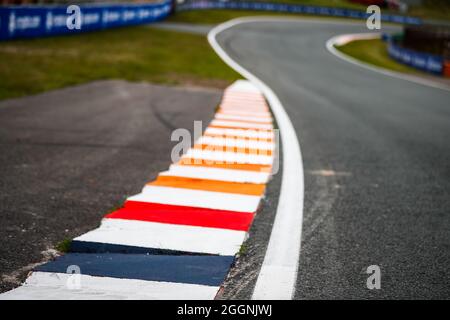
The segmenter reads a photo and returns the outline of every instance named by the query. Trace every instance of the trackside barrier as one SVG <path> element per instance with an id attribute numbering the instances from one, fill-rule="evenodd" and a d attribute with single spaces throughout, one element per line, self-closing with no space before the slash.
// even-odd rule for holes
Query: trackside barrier
<path id="1" fill-rule="evenodd" d="M 163 0 L 162 2 L 146 4 L 117 4 L 113 5 L 97 4 L 91 4 L 81 5 L 82 22 L 80 31 L 76 29 L 70 30 L 65 26 L 68 15 L 66 11 L 67 6 L 57 5 L 0 6 L 0 40 L 49 36 L 105 29 L 113 27 L 142 24 L 161 20 L 167 17 L 171 11 L 173 4 L 173 0 Z M 176 5 L 178 10 L 229 9 L 301 13 L 315 15 L 353 18 L 358 19 L 365 19 L 370 15 L 363 11 L 349 9 L 329 7 L 262 2 L 227 1 L 194 1 Z M 406 24 L 422 24 L 421 18 L 389 14 L 381 14 L 382 21 Z"/>
<path id="2" fill-rule="evenodd" d="M 172 6 L 172 0 L 165 0 L 157 3 L 143 4 L 94 4 L 80 5 L 81 13 L 81 30 L 73 29 L 72 31 L 67 28 L 66 21 L 69 16 L 66 11 L 68 5 L 41 5 L 19 6 L 6 6 L 0 7 L 0 40 L 20 38 L 40 37 L 54 35 L 66 34 L 104 29 L 114 27 L 140 24 L 153 22 L 163 19 L 170 13 Z"/>
<path id="3" fill-rule="evenodd" d="M 278 12 L 299 13 L 315 15 L 340 17 L 344 17 L 358 19 L 367 19 L 370 15 L 363 11 L 350 9 L 330 7 L 317 6 L 294 4 L 288 4 L 252 1 L 228 1 L 224 2 L 220 1 L 194 1 L 177 5 L 177 10 L 181 11 L 185 10 L 208 9 L 227 9 L 246 10 L 269 11 Z M 416 25 L 422 23 L 422 19 L 415 17 L 390 14 L 381 14 L 381 21 L 405 24 L 412 24 Z"/>
<path id="4" fill-rule="evenodd" d="M 403 48 L 395 43 L 392 39 L 392 35 L 383 34 L 383 40 L 387 41 L 388 48 L 388 52 L 389 56 L 399 62 L 410 66 L 423 71 L 439 75 L 444 75 L 444 61 L 443 57 L 436 55 L 420 52 L 411 49 Z"/>

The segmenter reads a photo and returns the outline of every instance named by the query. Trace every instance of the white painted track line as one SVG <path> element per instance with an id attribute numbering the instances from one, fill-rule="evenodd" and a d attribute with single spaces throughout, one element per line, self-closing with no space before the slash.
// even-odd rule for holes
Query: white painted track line
<path id="1" fill-rule="evenodd" d="M 161 223 L 133 220 L 114 219 L 104 218 L 100 227 L 76 238 L 74 240 L 90 242 L 103 243 L 161 249 L 182 251 L 186 252 L 214 254 L 230 256 L 234 255 L 239 251 L 240 247 L 246 236 L 246 232 L 226 229 L 192 226 Z"/>
<path id="2" fill-rule="evenodd" d="M 137 195 L 129 197 L 127 200 L 134 201 L 148 202 L 173 205 L 196 207 L 211 209 L 245 212 L 254 212 L 257 210 L 260 200 L 259 196 L 237 194 L 186 189 L 184 188 L 174 188 L 148 185 L 144 187 L 143 192 Z"/>
<path id="3" fill-rule="evenodd" d="M 216 40 L 216 36 L 223 31 L 240 24 L 265 20 L 253 18 L 241 18 L 231 20 L 216 27 L 209 32 L 208 39 L 211 45 L 220 57 L 235 70 L 249 80 L 261 90 L 268 101 L 279 126 L 283 148 L 283 174 L 279 200 L 275 220 L 264 260 L 253 294 L 252 299 L 292 299 L 296 282 L 301 241 L 301 234 L 303 215 L 304 179 L 301 152 L 295 130 L 287 114 L 275 93 L 262 81 L 231 58 L 222 48 Z"/>
<path id="4" fill-rule="evenodd" d="M 234 182 L 241 183 L 248 183 L 263 184 L 267 182 L 270 178 L 270 174 L 265 172 L 249 171 L 244 170 L 224 169 L 204 167 L 181 165 L 171 165 L 168 171 L 160 173 L 160 175 L 171 176 L 176 176 L 180 177 L 204 179 L 224 181 Z"/>
<path id="5" fill-rule="evenodd" d="M 450 87 L 439 83 L 435 81 L 429 80 L 412 75 L 405 74 L 393 71 L 366 63 L 352 57 L 342 52 L 335 47 L 335 45 L 344 44 L 355 40 L 373 38 L 380 37 L 380 34 L 369 33 L 363 34 L 357 33 L 359 34 L 346 34 L 335 36 L 329 39 L 326 43 L 326 47 L 329 52 L 335 56 L 341 59 L 358 66 L 389 76 L 397 78 L 419 84 L 443 90 L 450 91 Z"/>
<path id="6" fill-rule="evenodd" d="M 80 275 L 81 289 L 68 289 L 67 284 L 70 275 L 62 273 L 34 272 L 28 278 L 24 285 L 0 295 L 0 300 L 184 300 L 188 297 L 193 300 L 214 299 L 219 287 L 190 284 L 175 283 L 104 277 L 100 277 L 85 275 Z"/>

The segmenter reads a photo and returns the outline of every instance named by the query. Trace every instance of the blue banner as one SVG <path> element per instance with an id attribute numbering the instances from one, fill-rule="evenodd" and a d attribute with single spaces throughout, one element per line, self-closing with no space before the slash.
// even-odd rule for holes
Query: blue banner
<path id="1" fill-rule="evenodd" d="M 359 19 L 366 19 L 371 15 L 363 11 L 343 8 L 328 7 L 294 4 L 288 4 L 264 2 L 248 1 L 218 1 L 198 0 L 178 5 L 178 10 L 211 9 L 230 9 L 247 10 L 270 11 L 278 12 L 299 13 L 327 16 L 345 17 Z M 391 14 L 381 14 L 381 20 L 387 22 L 393 22 L 403 24 L 421 24 L 422 22 L 420 18 Z"/>
<path id="2" fill-rule="evenodd" d="M 146 4 L 86 5 L 80 5 L 81 13 L 81 28 L 70 30 L 67 26 L 67 18 L 71 15 L 66 12 L 68 6 L 56 5 L 4 6 L 0 7 L 0 39 L 7 39 L 37 37 L 80 32 L 103 29 L 113 27 L 149 23 L 163 19 L 170 13 L 172 6 L 172 0 L 167 0 L 157 3 Z"/>
<path id="3" fill-rule="evenodd" d="M 414 51 L 414 50 L 403 48 L 388 40 L 388 52 L 391 57 L 396 60 L 400 62 L 421 70 L 435 74 L 442 75 L 443 73 L 444 60 L 443 57 L 426 53 Z"/>

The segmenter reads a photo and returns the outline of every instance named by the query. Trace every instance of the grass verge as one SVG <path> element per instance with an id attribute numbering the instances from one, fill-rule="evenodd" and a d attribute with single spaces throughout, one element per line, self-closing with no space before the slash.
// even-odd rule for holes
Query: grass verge
<path id="1" fill-rule="evenodd" d="M 369 40 L 356 40 L 344 45 L 340 46 L 336 46 L 336 50 L 337 49 L 346 54 L 361 61 L 380 67 L 391 70 L 399 72 L 408 73 L 423 74 L 423 73 L 411 67 L 402 64 L 397 62 L 389 57 L 387 50 L 387 44 L 380 39 L 371 39 Z"/>
<path id="2" fill-rule="evenodd" d="M 123 79 L 131 81 L 147 81 L 155 83 L 178 85 L 198 85 L 222 88 L 240 77 L 221 60 L 210 47 L 204 36 L 157 29 L 144 26 L 137 26 L 75 35 L 26 40 L 0 42 L 0 99 L 18 97 L 101 79 Z"/>
<path id="3" fill-rule="evenodd" d="M 243 255 L 248 251 L 248 247 L 247 247 L 246 243 L 243 243 L 240 247 L 238 254 L 239 255 Z"/>
<path id="4" fill-rule="evenodd" d="M 347 1 L 349 0 L 271 0 L 268 2 L 281 3 L 287 3 L 294 4 L 309 5 L 318 6 L 335 7 L 341 8 L 358 9 L 363 9 L 368 6 L 366 6 L 363 4 Z"/>
<path id="5" fill-rule="evenodd" d="M 364 21 L 360 19 L 353 19 L 337 17 L 332 17 L 302 14 L 296 14 L 276 12 L 243 10 L 213 9 L 206 9 L 204 10 L 196 10 L 179 12 L 169 18 L 169 21 L 177 22 L 203 24 L 215 24 L 224 22 L 231 19 L 246 16 L 277 16 L 304 17 L 331 19 L 338 19 Z M 450 3 L 446 0 L 424 0 L 423 4 L 412 6 L 406 14 L 426 19 L 436 19 L 446 21 L 450 21 Z M 323 6 L 345 8 L 365 11 L 368 6 L 343 0 L 270 0 L 270 2 L 275 2 L 297 4 Z M 382 13 L 398 14 L 398 12 L 390 10 L 386 8 L 382 8 Z"/>
<path id="6" fill-rule="evenodd" d="M 312 15 L 292 13 L 262 11 L 240 10 L 232 10 L 210 9 L 205 9 L 203 10 L 192 10 L 178 12 L 168 18 L 168 21 L 173 22 L 177 22 L 197 24 L 218 24 L 233 19 L 241 17 L 260 16 L 288 17 L 295 18 L 314 18 L 331 19 L 363 21 L 359 19 L 352 19 L 336 17 L 331 17 Z"/>
<path id="7" fill-rule="evenodd" d="M 70 246 L 72 241 L 71 239 L 65 239 L 56 245 L 56 249 L 60 252 L 62 253 L 66 253 L 70 250 Z"/>
<path id="8" fill-rule="evenodd" d="M 422 5 L 412 6 L 411 7 L 408 13 L 412 15 L 424 18 L 441 20 L 446 21 L 450 21 L 450 2 L 447 0 L 423 0 Z"/>
<path id="9" fill-rule="evenodd" d="M 354 20 L 361 21 L 360 19 L 352 19 L 336 17 L 331 17 L 294 13 L 262 11 L 221 9 L 205 9 L 203 10 L 192 10 L 178 12 L 168 18 L 168 21 L 199 24 L 218 24 L 238 17 L 259 16 L 299 17 L 304 18 L 308 17 L 313 18 L 336 19 Z M 294 4 L 311 5 L 344 8 L 365 10 L 366 6 L 357 3 L 353 3 L 346 0 L 266 0 L 269 2 L 287 3 Z"/>

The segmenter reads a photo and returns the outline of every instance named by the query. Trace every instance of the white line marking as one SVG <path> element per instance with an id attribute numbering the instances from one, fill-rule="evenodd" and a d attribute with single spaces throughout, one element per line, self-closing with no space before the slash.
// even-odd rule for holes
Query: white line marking
<path id="1" fill-rule="evenodd" d="M 242 183 L 247 183 L 264 184 L 269 180 L 270 174 L 266 172 L 249 171 L 245 170 L 225 169 L 193 166 L 181 165 L 171 165 L 168 171 L 162 172 L 159 175 L 168 176 L 176 176 L 180 177 L 204 179 L 233 182 Z"/>
<path id="2" fill-rule="evenodd" d="M 246 232 L 242 231 L 214 228 L 172 224 L 132 220 L 104 218 L 100 227 L 78 237 L 73 240 L 101 243 L 104 243 L 170 250 L 175 250 L 196 253 L 203 253 L 225 255 L 233 256 L 238 252 L 242 243 L 246 237 Z"/>
<path id="3" fill-rule="evenodd" d="M 366 63 L 352 57 L 342 52 L 335 48 L 335 45 L 344 44 L 355 40 L 362 39 L 366 39 L 371 36 L 367 36 L 368 34 L 372 34 L 374 33 L 362 34 L 347 34 L 335 36 L 329 39 L 326 43 L 326 47 L 328 51 L 337 57 L 344 60 L 348 62 L 373 71 L 389 76 L 404 80 L 423 85 L 443 90 L 450 91 L 450 87 L 431 80 L 426 79 L 393 71 Z M 379 38 L 381 34 L 375 34 Z"/>
<path id="4" fill-rule="evenodd" d="M 22 286 L 10 291 L 4 293 L 0 295 L 0 300 L 129 300 L 164 300 L 168 299 L 172 300 L 183 300 L 187 297 L 194 300 L 213 299 L 220 287 L 200 285 L 129 279 L 123 279 L 108 277 L 99 277 L 80 274 L 80 280 L 81 288 L 76 290 L 69 290 L 67 286 L 67 281 L 71 275 L 62 273 L 33 272 Z"/>
<path id="5" fill-rule="evenodd" d="M 252 299 L 292 299 L 296 282 L 301 241 L 301 234 L 303 215 L 304 180 L 301 151 L 295 130 L 287 114 L 275 93 L 262 81 L 231 58 L 222 48 L 216 40 L 216 36 L 223 31 L 239 24 L 264 20 L 251 18 L 241 18 L 231 20 L 216 27 L 209 32 L 208 37 L 209 42 L 219 56 L 231 67 L 250 81 L 263 92 L 268 101 L 279 126 L 283 145 L 283 174 L 279 200 L 275 219 L 265 257 L 253 294 Z"/>
<path id="6" fill-rule="evenodd" d="M 347 34 L 340 36 L 336 38 L 336 42 L 333 44 L 339 46 L 344 45 L 356 40 L 368 40 L 379 39 L 381 36 L 381 34 L 372 32 L 373 33 L 361 33 Z"/>
<path id="7" fill-rule="evenodd" d="M 158 203 L 163 204 L 185 206 L 243 212 L 255 212 L 259 204 L 260 198 L 259 196 L 237 194 L 188 189 L 186 188 L 179 188 L 155 186 L 148 185 L 143 188 L 143 192 L 137 195 L 129 197 L 128 200 L 135 201 Z"/>

